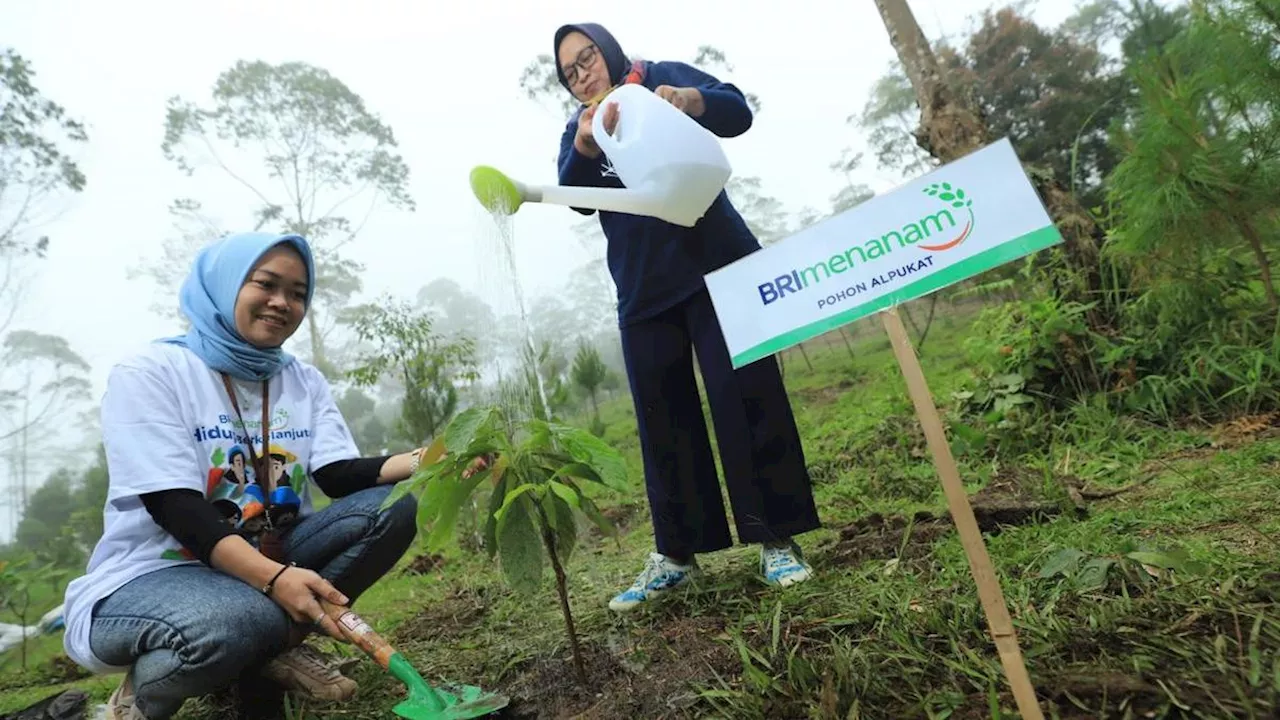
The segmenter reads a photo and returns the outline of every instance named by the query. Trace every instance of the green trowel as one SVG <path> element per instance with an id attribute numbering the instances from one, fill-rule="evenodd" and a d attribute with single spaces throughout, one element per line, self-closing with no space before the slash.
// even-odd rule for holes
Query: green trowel
<path id="1" fill-rule="evenodd" d="M 406 686 L 409 696 L 391 709 L 397 716 L 411 720 L 462 720 L 481 717 L 506 707 L 510 698 L 472 686 L 460 685 L 452 686 L 450 692 L 435 688 L 428 684 L 400 653 L 381 637 L 361 618 L 348 608 L 320 599 L 321 606 L 346 637 L 382 667 Z"/>

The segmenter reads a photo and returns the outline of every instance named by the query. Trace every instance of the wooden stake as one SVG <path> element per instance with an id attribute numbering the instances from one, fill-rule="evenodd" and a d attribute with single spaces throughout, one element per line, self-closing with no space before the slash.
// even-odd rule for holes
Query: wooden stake
<path id="1" fill-rule="evenodd" d="M 969 562 L 989 628 L 1021 716 L 1026 720 L 1043 720 L 1043 716 L 1020 651 L 1016 635 L 1001 588 L 988 554 L 947 440 L 943 426 L 912 344 L 896 308 L 890 308 L 880 314 L 906 382 L 947 500 L 950 512 Z"/>

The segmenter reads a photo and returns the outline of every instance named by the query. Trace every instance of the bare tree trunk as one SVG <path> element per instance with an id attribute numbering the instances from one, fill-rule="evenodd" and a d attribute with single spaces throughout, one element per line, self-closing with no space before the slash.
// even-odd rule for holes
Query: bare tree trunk
<path id="1" fill-rule="evenodd" d="M 1270 264 L 1269 260 L 1263 247 L 1257 230 L 1247 218 L 1240 218 L 1235 221 L 1241 233 L 1250 244 L 1259 265 L 1259 269 L 1265 292 L 1269 305 L 1273 313 L 1280 312 L 1280 300 L 1274 287 Z"/>
<path id="2" fill-rule="evenodd" d="M 798 348 L 810 372 L 814 370 L 811 362 L 804 347 L 803 343 L 798 344 Z"/>
<path id="3" fill-rule="evenodd" d="M 927 40 L 905 0 L 875 0 L 891 42 L 913 87 L 921 113 L 921 124 L 914 134 L 917 145 L 944 163 L 952 162 L 988 144 L 990 139 L 975 99 L 961 96 L 945 82 L 941 68 Z M 1072 288 L 1069 293 L 1084 303 L 1102 297 L 1097 245 L 1101 233 L 1091 215 L 1047 170 L 1028 168 L 1028 175 L 1039 192 L 1064 239 L 1063 247 L 1068 260 L 1078 275 L 1081 287 Z M 1090 324 L 1098 328 L 1106 323 L 1095 309 L 1090 314 Z"/>
<path id="4" fill-rule="evenodd" d="M 934 293 L 929 296 L 929 304 L 928 313 L 924 323 L 923 329 L 916 323 L 909 309 L 909 303 L 904 303 L 900 306 L 909 323 L 917 336 L 915 347 L 916 352 L 919 353 L 923 347 L 934 318 L 938 297 L 938 293 Z"/>
<path id="5" fill-rule="evenodd" d="M 849 339 L 843 327 L 839 327 L 838 331 L 843 342 L 850 356 L 851 360 L 856 360 L 856 357 Z"/>

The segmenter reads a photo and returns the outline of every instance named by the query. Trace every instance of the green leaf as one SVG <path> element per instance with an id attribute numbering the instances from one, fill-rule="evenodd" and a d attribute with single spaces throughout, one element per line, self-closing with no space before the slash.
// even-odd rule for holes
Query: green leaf
<path id="1" fill-rule="evenodd" d="M 1065 548 L 1052 555 L 1039 572 L 1039 578 L 1049 578 L 1059 575 L 1069 577 L 1075 574 L 1082 559 L 1086 557 L 1085 552 L 1072 548 Z"/>
<path id="2" fill-rule="evenodd" d="M 1177 557 L 1170 553 L 1136 551 L 1126 554 L 1127 558 L 1146 565 L 1182 572 L 1186 571 L 1186 559 Z"/>
<path id="3" fill-rule="evenodd" d="M 963 200 L 967 197 L 963 189 L 957 188 L 955 190 L 955 195 L 958 199 Z"/>
<path id="4" fill-rule="evenodd" d="M 488 502 L 483 531 L 484 544 L 489 557 L 493 560 L 497 552 L 497 519 L 496 514 L 506 498 L 506 490 L 509 483 L 510 474 L 502 474 L 491 492 Z"/>
<path id="5" fill-rule="evenodd" d="M 456 524 L 459 510 L 479 484 L 490 476 L 490 470 L 484 470 L 473 475 L 466 480 L 456 479 L 446 485 L 446 490 L 442 499 L 438 516 L 428 539 L 428 551 L 435 552 L 441 550 L 451 535 Z"/>
<path id="6" fill-rule="evenodd" d="M 1099 590 L 1105 588 L 1108 582 L 1108 575 L 1115 562 L 1109 558 L 1093 558 L 1082 567 L 1075 579 L 1076 586 L 1082 590 Z"/>
<path id="7" fill-rule="evenodd" d="M 212 466 L 219 467 L 222 465 L 226 458 L 224 451 L 222 447 L 216 447 L 210 458 Z"/>
<path id="8" fill-rule="evenodd" d="M 942 184 L 941 182 L 941 187 L 945 190 L 949 191 L 952 190 L 952 185 L 948 183 L 944 182 Z"/>
<path id="9" fill-rule="evenodd" d="M 395 484 L 390 492 L 381 505 L 379 510 L 385 510 L 389 508 L 397 502 L 403 497 L 421 488 L 421 484 L 413 482 L 412 480 L 406 480 Z M 419 513 L 420 515 L 422 510 L 420 501 Z"/>
<path id="10" fill-rule="evenodd" d="M 540 494 L 540 488 L 537 484 L 531 483 L 524 483 L 507 493 L 499 509 L 494 513 L 500 523 L 507 512 L 516 503 L 520 496 L 526 493 L 532 492 L 536 495 Z"/>
<path id="11" fill-rule="evenodd" d="M 547 426 L 555 439 L 570 457 L 589 466 L 596 471 L 603 484 L 618 489 L 626 489 L 626 463 L 620 454 L 601 439 L 582 429 L 549 422 Z"/>
<path id="12" fill-rule="evenodd" d="M 577 493 L 578 497 L 579 507 L 583 513 L 605 536 L 616 539 L 618 538 L 618 534 L 617 530 L 611 522 L 603 515 L 595 504 L 590 498 L 578 491 Z"/>
<path id="13" fill-rule="evenodd" d="M 513 493 L 514 500 L 508 507 L 508 511 L 503 513 L 498 523 L 497 536 L 501 568 L 507 584 L 517 592 L 531 592 L 537 589 L 542 575 L 543 549 L 534 521 L 534 505 L 530 498 Z"/>
<path id="14" fill-rule="evenodd" d="M 948 192 L 943 192 L 938 195 L 938 198 L 946 202 L 950 202 L 955 200 L 955 194 Z"/>
<path id="15" fill-rule="evenodd" d="M 554 533 L 557 527 L 557 517 L 555 511 L 554 505 L 556 498 L 555 493 L 547 493 L 542 495 L 539 501 L 541 503 L 542 511 L 550 530 Z"/>
<path id="16" fill-rule="evenodd" d="M 579 508 L 578 493 L 574 488 L 554 480 L 550 480 L 549 484 L 553 493 L 561 498 L 574 508 Z"/>
<path id="17" fill-rule="evenodd" d="M 444 437 L 437 436 L 428 447 L 424 450 L 419 467 L 415 474 L 419 473 L 435 464 L 444 454 L 445 450 Z"/>
<path id="18" fill-rule="evenodd" d="M 429 527 L 438 514 L 442 503 L 448 491 L 447 484 L 442 474 L 438 470 L 439 466 L 435 466 L 432 471 L 425 476 L 421 482 L 424 486 L 419 502 L 417 518 L 418 528 Z"/>
<path id="19" fill-rule="evenodd" d="M 554 523 L 557 554 L 562 563 L 567 563 L 576 547 L 577 537 L 577 521 L 572 508 L 561 496 L 555 493 L 547 494 L 547 498 L 550 502 L 551 509 L 547 511 L 548 518 L 554 518 Z"/>
<path id="20" fill-rule="evenodd" d="M 567 464 L 558 469 L 552 476 L 552 479 L 559 478 L 577 478 L 599 484 L 606 484 L 597 472 L 592 468 L 584 463 L 578 463 L 577 462 Z"/>
<path id="21" fill-rule="evenodd" d="M 445 448 L 447 453 L 451 455 L 461 454 L 468 450 L 478 437 L 493 421 L 496 412 L 494 408 L 486 406 L 474 406 L 458 414 L 449 424 L 445 432 Z"/>

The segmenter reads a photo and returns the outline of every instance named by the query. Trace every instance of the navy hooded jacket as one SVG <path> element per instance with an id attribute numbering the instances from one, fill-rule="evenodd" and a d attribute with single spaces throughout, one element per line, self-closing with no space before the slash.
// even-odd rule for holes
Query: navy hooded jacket
<path id="1" fill-rule="evenodd" d="M 696 226 L 687 228 L 650 217 L 600 211 L 600 223 L 607 241 L 607 263 L 617 288 L 619 324 L 624 326 L 656 316 L 705 288 L 703 276 L 760 248 L 759 243 L 723 190 Z M 752 124 L 752 112 L 741 90 L 683 62 L 640 62 L 638 68 L 643 74 L 642 84 L 651 91 L 662 85 L 698 88 L 704 99 L 705 113 L 695 120 L 721 138 L 742 135 Z M 561 139 L 559 158 L 559 184 L 573 186 L 624 187 L 614 173 L 606 173 L 606 157 L 591 159 L 578 152 L 574 145 L 580 115 L 586 108 L 580 107 L 570 118 Z M 591 38 L 604 58 L 614 85 L 619 84 L 633 67 L 614 37 L 600 25 L 588 23 L 562 26 L 555 35 L 555 58 L 564 35 L 576 30 Z M 560 83 L 569 89 L 558 61 L 557 68 Z M 588 216 L 596 210 L 573 208 Z"/>

